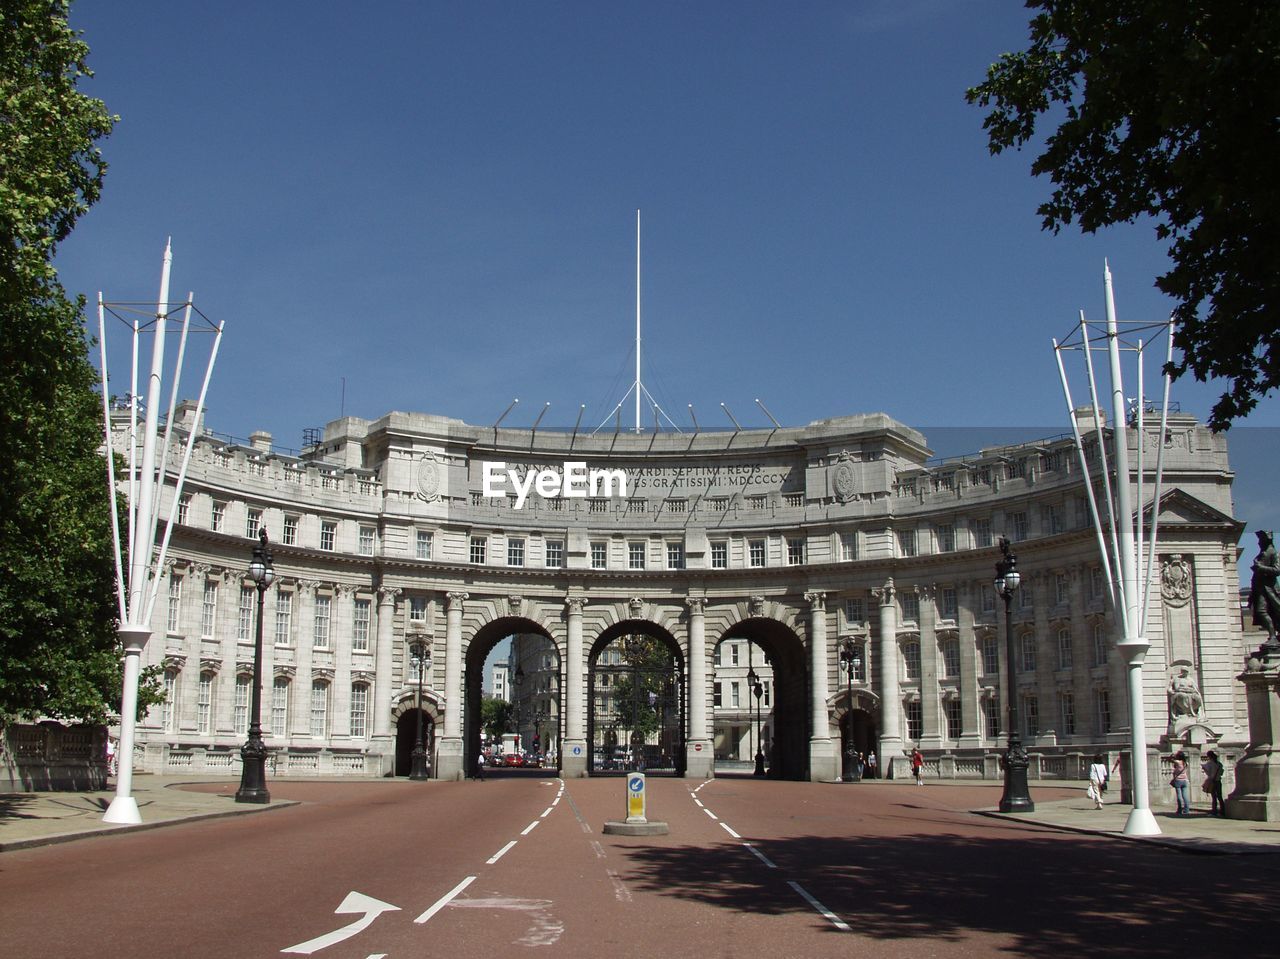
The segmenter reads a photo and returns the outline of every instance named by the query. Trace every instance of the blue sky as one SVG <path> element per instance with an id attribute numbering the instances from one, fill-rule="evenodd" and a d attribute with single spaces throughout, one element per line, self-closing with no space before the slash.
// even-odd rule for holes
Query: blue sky
<path id="1" fill-rule="evenodd" d="M 1102 317 L 1102 259 L 1110 258 L 1121 318 L 1160 321 L 1172 307 L 1151 285 L 1167 263 L 1149 222 L 1086 236 L 1043 233 L 1034 210 L 1049 188 L 1027 174 L 1033 152 L 990 158 L 978 110 L 962 96 L 1001 52 L 1025 46 L 1027 13 L 1016 0 L 873 0 L 851 3 L 206 3 L 133 0 L 129 4 L 76 4 L 71 23 L 85 32 L 96 77 L 84 87 L 122 118 L 103 148 L 110 165 L 103 198 L 61 248 L 58 265 L 69 290 L 112 300 L 154 300 L 165 237 L 173 236 L 175 298 L 186 291 L 227 330 L 209 399 L 212 428 L 240 436 L 265 427 L 287 448 L 343 410 L 352 415 L 376 417 L 392 409 L 429 411 L 488 425 L 518 396 L 508 425 L 529 425 L 549 400 L 545 425 L 572 425 L 581 403 L 592 427 L 608 416 L 633 379 L 635 209 L 643 210 L 644 383 L 682 425 L 692 402 L 702 424 L 728 425 L 718 406 L 724 401 L 744 426 L 767 426 L 757 396 L 784 425 L 879 409 L 915 427 L 1067 426 L 1049 339 L 1069 332 L 1079 311 Z M 1270 397 L 1231 439 L 1266 447 L 1280 426 L 1280 401 Z M 1203 418 L 1220 389 L 1187 381 L 1175 385 L 1174 400 Z M 1258 487 L 1259 517 L 1280 515 L 1273 496 Z"/>

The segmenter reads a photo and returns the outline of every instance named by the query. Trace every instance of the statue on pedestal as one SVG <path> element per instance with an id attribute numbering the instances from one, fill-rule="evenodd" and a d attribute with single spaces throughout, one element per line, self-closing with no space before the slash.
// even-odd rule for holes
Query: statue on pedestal
<path id="1" fill-rule="evenodd" d="M 1180 735 L 1188 726 L 1203 723 L 1203 699 L 1197 683 L 1188 666 L 1177 666 L 1175 675 L 1171 676 L 1167 689 L 1169 701 L 1169 727 L 1172 735 Z"/>
<path id="2" fill-rule="evenodd" d="M 1272 532 L 1259 529 L 1256 533 L 1259 545 L 1259 552 L 1252 566 L 1250 604 L 1254 625 L 1264 628 L 1267 633 L 1267 646 L 1277 646 L 1277 625 L 1280 621 L 1280 590 L 1277 585 L 1280 575 L 1280 559 L 1277 555 Z"/>

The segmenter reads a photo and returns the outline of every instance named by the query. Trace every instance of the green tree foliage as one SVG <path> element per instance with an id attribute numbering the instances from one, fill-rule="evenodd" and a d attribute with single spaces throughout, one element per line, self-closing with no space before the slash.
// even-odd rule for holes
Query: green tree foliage
<path id="1" fill-rule="evenodd" d="M 631 731 L 631 736 L 646 740 L 658 731 L 661 725 L 659 710 L 673 699 L 674 664 L 672 655 L 664 643 L 652 637 L 640 635 L 626 637 L 623 643 L 625 665 L 617 674 L 612 693 L 618 725 Z"/>
<path id="2" fill-rule="evenodd" d="M 513 716 L 513 708 L 511 703 L 492 697 L 483 697 L 481 707 L 481 725 L 486 735 L 491 739 L 497 739 L 505 732 L 514 731 L 512 720 Z"/>
<path id="3" fill-rule="evenodd" d="M 1175 374 L 1225 378 L 1230 386 L 1213 408 L 1209 425 L 1225 430 L 1280 383 L 1280 181 L 1275 171 L 1280 168 L 1280 3 L 1249 0 L 1027 0 L 1033 15 L 1028 50 L 1003 55 L 989 70 L 986 81 L 967 92 L 968 101 L 990 109 L 984 122 L 993 154 L 1030 143 L 1042 116 L 1060 121 L 1032 166 L 1033 175 L 1048 175 L 1056 189 L 1039 208 L 1044 227 L 1055 232 L 1076 220 L 1084 232 L 1145 217 L 1155 218 L 1157 238 L 1168 241 L 1172 270 L 1157 279 L 1156 286 L 1178 302 Z"/>
<path id="4" fill-rule="evenodd" d="M 101 454 L 101 409 L 81 321 L 82 299 L 67 298 L 51 262 L 56 248 L 99 195 L 106 164 L 94 143 L 109 133 L 113 122 L 102 103 L 77 92 L 88 48 L 67 24 L 68 3 L 57 0 L 0 0 L 0 451 L 0 664 L 0 718 L 41 716 L 101 721 L 109 708 L 118 709 L 121 681 L 107 483 Z M 155 693 L 150 687 L 140 698 L 146 704 Z"/>

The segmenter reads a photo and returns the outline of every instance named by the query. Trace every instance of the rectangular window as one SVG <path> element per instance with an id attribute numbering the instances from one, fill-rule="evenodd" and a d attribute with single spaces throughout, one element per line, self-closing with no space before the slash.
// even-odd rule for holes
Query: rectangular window
<path id="1" fill-rule="evenodd" d="M 920 614 L 919 595 L 912 591 L 904 590 L 899 594 L 903 621 L 919 622 Z"/>
<path id="2" fill-rule="evenodd" d="M 425 624 L 427 620 L 427 599 L 424 597 L 411 597 L 409 601 L 409 621 L 412 623 L 421 623 Z"/>
<path id="3" fill-rule="evenodd" d="M 237 641 L 242 642 L 253 642 L 253 613 L 255 590 L 254 588 L 242 586 L 240 593 L 237 622 Z"/>
<path id="4" fill-rule="evenodd" d="M 732 681 L 730 684 L 731 700 L 731 707 L 738 707 L 741 705 L 740 698 L 740 683 L 736 681 Z"/>
<path id="5" fill-rule="evenodd" d="M 904 703 L 904 711 L 907 727 L 907 736 L 910 741 L 917 742 L 923 737 L 923 715 L 922 704 L 920 700 L 913 700 Z"/>
<path id="6" fill-rule="evenodd" d="M 997 675 L 999 671 L 998 642 L 995 637 L 988 636 L 981 639 L 981 653 L 983 674 L 989 676 Z"/>
<path id="7" fill-rule="evenodd" d="M 292 546 L 297 544 L 297 539 L 299 520 L 297 516 L 286 515 L 283 521 L 282 544 Z"/>
<path id="8" fill-rule="evenodd" d="M 645 568 L 645 543 L 641 542 L 630 542 L 628 545 L 628 568 L 634 570 L 641 570 Z"/>
<path id="9" fill-rule="evenodd" d="M 564 541 L 559 539 L 548 539 L 545 545 L 545 567 L 554 569 L 563 568 L 564 564 Z M 557 499 L 552 502 L 559 502 Z"/>
<path id="10" fill-rule="evenodd" d="M 1062 670 L 1068 670 L 1072 668 L 1073 662 L 1072 637 L 1069 629 L 1060 629 L 1057 634 L 1058 668 Z"/>
<path id="11" fill-rule="evenodd" d="M 167 619 L 167 632 L 175 634 L 180 632 L 181 620 L 180 616 L 181 610 L 182 578 L 177 576 L 171 576 L 169 584 Z"/>
<path id="12" fill-rule="evenodd" d="M 1069 601 L 1069 583 L 1068 576 L 1064 573 L 1057 573 L 1055 576 L 1055 603 L 1058 605 L 1066 605 Z"/>
<path id="13" fill-rule="evenodd" d="M 917 555 L 917 541 L 915 529 L 901 529 L 897 531 L 897 537 L 899 549 L 899 555 L 903 557 L 913 557 Z"/>
<path id="14" fill-rule="evenodd" d="M 470 554 L 469 552 L 470 563 L 474 565 L 483 565 L 486 563 L 487 547 L 487 538 L 474 536 L 470 538 Z"/>
<path id="15" fill-rule="evenodd" d="M 949 699 L 944 701 L 944 713 L 947 729 L 947 737 L 952 740 L 959 740 L 961 736 L 961 727 L 962 723 L 961 712 L 961 702 L 957 699 Z"/>
<path id="16" fill-rule="evenodd" d="M 1033 605 L 1034 598 L 1032 590 L 1024 580 L 1021 588 L 1017 592 L 1019 609 L 1030 609 Z"/>
<path id="17" fill-rule="evenodd" d="M 199 679 L 197 701 L 197 714 L 198 732 L 203 735 L 209 735 L 212 729 L 213 679 L 213 675 L 209 673 L 201 673 Z"/>
<path id="18" fill-rule="evenodd" d="M 261 509 L 248 508 L 246 514 L 246 518 L 245 535 L 247 538 L 256 539 L 261 525 L 262 513 Z"/>
<path id="19" fill-rule="evenodd" d="M 974 544 L 975 548 L 991 547 L 993 544 L 992 522 L 990 518 L 981 518 L 974 521 Z"/>
<path id="20" fill-rule="evenodd" d="M 1065 530 L 1064 507 L 1060 504 L 1050 504 L 1048 508 L 1048 513 L 1049 529 L 1050 533 L 1060 533 Z"/>
<path id="21" fill-rule="evenodd" d="M 685 556 L 684 545 L 681 543 L 672 543 L 670 542 L 666 544 L 667 559 L 667 569 L 685 569 Z"/>
<path id="22" fill-rule="evenodd" d="M 221 531 L 222 529 L 225 512 L 225 504 L 214 500 L 211 505 L 211 520 L 210 529 L 213 531 Z"/>
<path id="23" fill-rule="evenodd" d="M 955 532 L 954 525 L 950 524 L 940 524 L 936 529 L 936 536 L 938 552 L 950 552 L 955 550 Z"/>
<path id="24" fill-rule="evenodd" d="M 1107 661 L 1108 648 L 1106 630 L 1103 623 L 1095 623 L 1092 630 L 1093 648 L 1093 666 L 1104 666 Z"/>
<path id="25" fill-rule="evenodd" d="M 217 587 L 215 583 L 207 581 L 204 586 L 202 601 L 201 632 L 201 638 L 212 639 L 214 635 L 216 613 Z"/>
<path id="26" fill-rule="evenodd" d="M 995 611 L 995 595 L 993 586 L 983 583 L 980 588 L 981 596 L 981 610 L 985 613 L 989 613 Z"/>
<path id="27" fill-rule="evenodd" d="M 422 530 L 416 530 L 415 537 L 415 558 L 422 560 L 428 560 L 432 558 L 433 548 L 433 532 Z"/>
<path id="28" fill-rule="evenodd" d="M 958 616 L 958 596 L 955 587 L 942 587 L 940 591 L 940 613 L 943 619 L 956 620 Z"/>
<path id="29" fill-rule="evenodd" d="M 717 668 L 722 665 L 722 652 L 723 646 L 717 645 L 714 652 L 714 664 Z"/>
<path id="30" fill-rule="evenodd" d="M 714 686 L 713 706 L 716 708 L 722 708 L 722 683 L 716 682 Z"/>
<path id="31" fill-rule="evenodd" d="M 1097 689 L 1095 693 L 1095 709 L 1099 735 L 1111 733 L 1111 713 L 1109 699 L 1109 691 L 1105 689 Z"/>
<path id="32" fill-rule="evenodd" d="M 736 666 L 740 665 L 740 648 L 738 644 L 732 643 L 730 646 L 731 665 Z"/>
<path id="33" fill-rule="evenodd" d="M 250 685 L 253 679 L 247 675 L 240 675 L 236 677 L 234 696 L 233 727 L 237 733 L 247 733 L 250 696 Z"/>
<path id="34" fill-rule="evenodd" d="M 607 569 L 607 543 L 603 541 L 591 541 L 591 564 L 593 569 Z"/>
<path id="35" fill-rule="evenodd" d="M 728 568 L 728 543 L 725 541 L 714 541 L 710 543 L 711 555 L 711 568 L 716 569 L 724 569 Z"/>
<path id="36" fill-rule="evenodd" d="M 960 654 L 958 640 L 947 640 L 940 645 L 943 658 L 943 669 L 944 677 L 951 678 L 958 677 L 960 673 Z"/>
<path id="37" fill-rule="evenodd" d="M 840 550 L 841 560 L 847 562 L 856 560 L 858 556 L 857 545 L 857 534 L 852 532 L 840 534 Z"/>
<path id="38" fill-rule="evenodd" d="M 1000 708 L 998 696 L 993 696 L 983 701 L 983 707 L 986 739 L 995 740 L 999 739 L 1000 729 Z"/>
<path id="39" fill-rule="evenodd" d="M 176 522 L 184 525 L 188 523 L 188 518 L 191 495 L 183 495 L 179 500 L 176 518 Z"/>
<path id="40" fill-rule="evenodd" d="M 312 738 L 322 739 L 327 735 L 327 713 L 329 684 L 322 681 L 313 681 L 311 689 L 310 734 Z"/>
<path id="41" fill-rule="evenodd" d="M 367 556 L 374 556 L 376 540 L 376 527 L 361 525 L 358 532 L 358 550 L 360 555 Z"/>
<path id="42" fill-rule="evenodd" d="M 1012 541 L 1024 541 L 1027 537 L 1028 525 L 1027 514 L 1025 511 L 1018 511 L 1010 514 L 1011 536 Z"/>
<path id="43" fill-rule="evenodd" d="M 335 548 L 336 532 L 336 522 L 328 521 L 322 521 L 321 526 L 320 540 L 319 549 L 332 552 Z"/>
<path id="44" fill-rule="evenodd" d="M 315 598 L 314 613 L 313 647 L 326 650 L 329 646 L 329 639 L 331 604 L 331 596 L 317 594 Z"/>
<path id="45" fill-rule="evenodd" d="M 1059 694 L 1060 730 L 1061 735 L 1071 736 L 1075 735 L 1075 724 L 1074 697 L 1072 693 L 1064 691 Z"/>
<path id="46" fill-rule="evenodd" d="M 1098 600 L 1102 598 L 1104 594 L 1104 586 L 1103 571 L 1101 567 L 1092 567 L 1090 570 L 1090 579 L 1089 596 L 1091 600 Z"/>
<path id="47" fill-rule="evenodd" d="M 904 644 L 902 648 L 905 677 L 907 681 L 918 681 L 921 676 L 921 655 L 919 643 L 915 642 L 909 642 Z"/>
<path id="48" fill-rule="evenodd" d="M 271 735 L 277 737 L 284 737 L 287 733 L 287 723 L 289 683 L 285 677 L 277 677 L 274 681 L 272 689 L 270 731 Z"/>
<path id="49" fill-rule="evenodd" d="M 176 722 L 178 702 L 178 671 L 170 669 L 164 672 L 164 685 L 165 697 L 162 706 L 162 728 L 167 732 L 172 733 L 176 731 Z"/>
<path id="50" fill-rule="evenodd" d="M 523 567 L 525 562 L 525 540 L 522 538 L 508 538 L 507 543 L 507 565 L 513 567 Z"/>
<path id="51" fill-rule="evenodd" d="M 766 559 L 766 541 L 762 539 L 754 539 L 749 541 L 749 565 L 753 568 L 764 568 Z"/>
<path id="52" fill-rule="evenodd" d="M 1038 701 L 1034 695 L 1023 696 L 1023 707 L 1024 735 L 1029 738 L 1033 738 L 1039 735 Z"/>
<path id="53" fill-rule="evenodd" d="M 367 729 L 368 697 L 369 687 L 365 684 L 356 684 L 351 687 L 350 734 L 352 738 L 359 739 L 365 738 Z"/>
<path id="54" fill-rule="evenodd" d="M 844 600 L 844 609 L 845 619 L 847 624 L 859 624 L 865 621 L 865 614 L 863 600 L 859 598 L 848 598 Z"/>
<path id="55" fill-rule="evenodd" d="M 368 652 L 369 648 L 371 617 L 371 600 L 365 599 L 355 599 L 353 609 L 353 627 L 352 631 L 353 643 L 353 651 Z"/>
<path id="56" fill-rule="evenodd" d="M 279 592 L 277 596 L 274 643 L 278 646 L 288 646 L 291 642 L 292 615 L 294 595 L 292 592 Z"/>
<path id="57" fill-rule="evenodd" d="M 788 565 L 795 566 L 804 564 L 805 543 L 803 539 L 797 538 L 787 538 L 787 549 Z"/>
<path id="58" fill-rule="evenodd" d="M 1035 672 L 1036 668 L 1036 640 L 1034 634 L 1030 633 L 1026 633 L 1022 635 L 1020 642 L 1021 658 L 1021 672 Z"/>

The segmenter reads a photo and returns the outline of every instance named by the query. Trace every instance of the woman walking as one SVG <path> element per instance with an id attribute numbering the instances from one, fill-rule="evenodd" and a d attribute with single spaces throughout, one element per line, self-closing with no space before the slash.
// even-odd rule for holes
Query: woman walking
<path id="1" fill-rule="evenodd" d="M 1089 769 L 1089 778 L 1088 795 L 1094 801 L 1096 809 L 1101 809 L 1103 805 L 1102 793 L 1107 779 L 1107 767 L 1100 754 L 1094 756 L 1093 761 Z"/>

